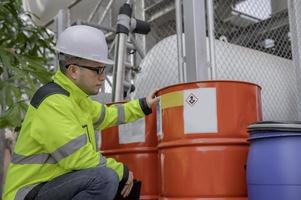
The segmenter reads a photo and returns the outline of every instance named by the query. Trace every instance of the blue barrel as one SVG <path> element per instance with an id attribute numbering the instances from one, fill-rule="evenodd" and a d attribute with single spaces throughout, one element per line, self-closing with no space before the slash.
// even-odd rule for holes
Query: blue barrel
<path id="1" fill-rule="evenodd" d="M 251 124 L 248 128 L 250 136 L 249 140 L 251 144 L 249 151 L 247 165 L 247 174 L 248 194 L 249 200 L 301 200 L 301 122 L 276 122 L 267 121 Z"/>

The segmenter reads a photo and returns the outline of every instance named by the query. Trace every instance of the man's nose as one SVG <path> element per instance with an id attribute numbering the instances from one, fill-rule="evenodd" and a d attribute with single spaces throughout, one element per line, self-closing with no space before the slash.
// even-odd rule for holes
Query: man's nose
<path id="1" fill-rule="evenodd" d="M 102 73 L 98 75 L 98 79 L 102 81 L 106 80 L 105 79 L 105 72 L 102 72 Z"/>

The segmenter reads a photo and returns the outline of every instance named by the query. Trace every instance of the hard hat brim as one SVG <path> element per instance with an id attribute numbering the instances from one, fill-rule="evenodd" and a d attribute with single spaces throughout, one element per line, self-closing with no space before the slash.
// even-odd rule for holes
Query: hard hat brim
<path id="1" fill-rule="evenodd" d="M 65 51 L 66 50 L 62 50 L 56 47 L 55 49 L 57 53 L 61 53 L 66 54 L 77 57 L 92 61 L 98 62 L 104 64 L 109 65 L 113 65 L 114 63 L 114 61 L 110 59 L 98 59 L 90 58 L 80 55 L 78 55 L 74 53 Z"/>

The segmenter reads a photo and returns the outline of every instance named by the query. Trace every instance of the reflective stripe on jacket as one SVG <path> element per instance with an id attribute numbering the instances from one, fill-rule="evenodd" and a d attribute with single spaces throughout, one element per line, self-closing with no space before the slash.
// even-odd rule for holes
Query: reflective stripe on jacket
<path id="1" fill-rule="evenodd" d="M 120 180 L 127 179 L 128 173 L 126 166 L 110 158 L 107 159 L 101 155 L 96 146 L 96 141 L 95 137 L 98 132 L 93 131 L 116 125 L 133 121 L 144 116 L 152 111 L 147 107 L 145 99 L 135 100 L 130 101 L 124 104 L 119 104 L 109 107 L 92 100 L 68 78 L 58 70 L 54 77 L 54 82 L 49 83 L 42 87 L 37 91 L 32 99 L 25 117 L 15 148 L 12 160 L 9 166 L 8 173 L 6 178 L 3 199 L 6 200 L 23 200 L 27 193 L 36 185 L 72 171 L 105 165 L 115 170 L 118 175 Z"/>

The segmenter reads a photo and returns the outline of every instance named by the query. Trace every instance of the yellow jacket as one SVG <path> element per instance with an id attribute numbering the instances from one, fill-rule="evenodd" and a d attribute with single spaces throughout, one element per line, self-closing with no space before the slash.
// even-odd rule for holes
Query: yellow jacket
<path id="1" fill-rule="evenodd" d="M 146 99 L 133 100 L 127 103 L 114 105 L 109 107 L 92 100 L 68 78 L 58 70 L 54 77 L 54 82 L 49 83 L 39 89 L 32 98 L 19 135 L 17 141 L 14 152 L 13 158 L 9 166 L 4 189 L 3 200 L 23 200 L 27 193 L 35 186 L 40 183 L 48 181 L 56 177 L 72 171 L 95 167 L 99 165 L 105 165 L 115 170 L 118 175 L 120 180 L 126 180 L 128 176 L 128 170 L 126 166 L 110 158 L 103 157 L 96 147 L 96 141 L 95 137 L 98 132 L 97 130 L 124 123 L 130 122 L 142 117 L 151 112 L 146 103 Z"/>

